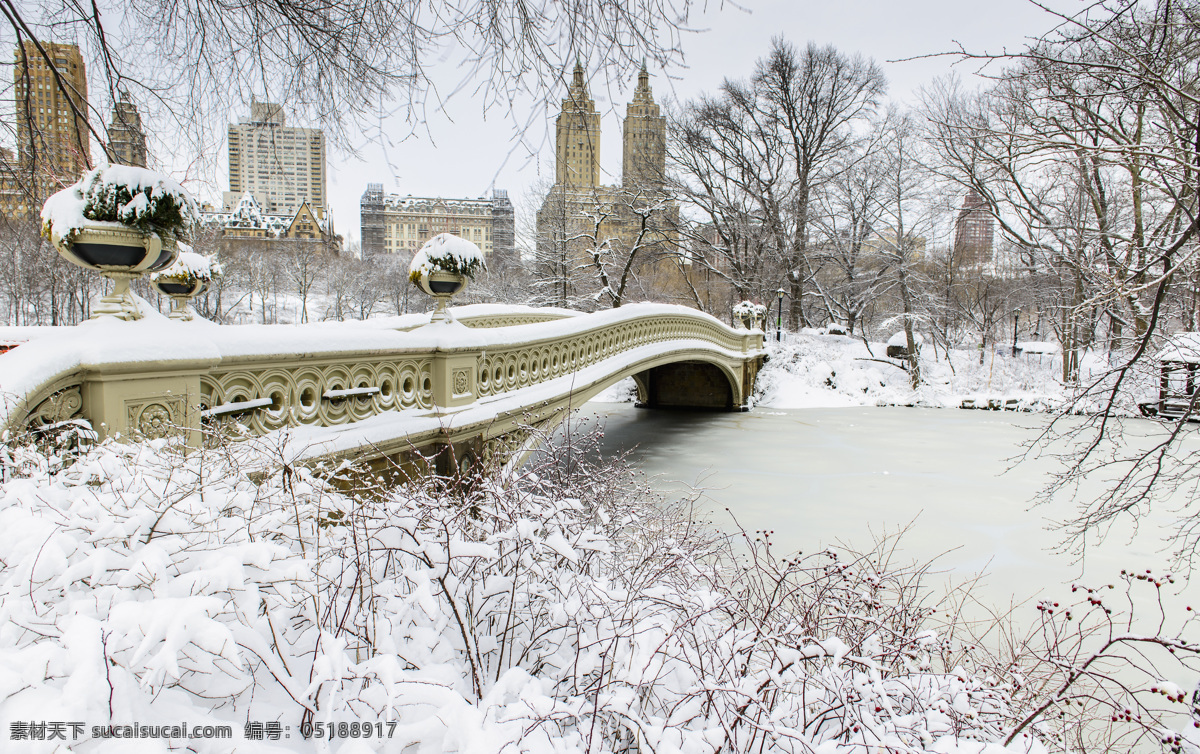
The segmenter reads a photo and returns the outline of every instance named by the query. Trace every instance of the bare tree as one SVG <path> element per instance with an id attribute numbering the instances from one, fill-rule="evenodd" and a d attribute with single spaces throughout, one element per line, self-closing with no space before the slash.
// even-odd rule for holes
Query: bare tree
<path id="1" fill-rule="evenodd" d="M 1200 50 L 1200 18 L 1195 4 L 1163 0 L 1154 3 L 1100 2 L 1074 18 L 1064 16 L 1058 30 L 1005 61 L 1009 65 L 990 92 L 970 96 L 947 84 L 930 93 L 930 118 L 943 173 L 984 195 L 1006 237 L 1030 254 L 1047 273 L 1058 278 L 1056 323 L 1064 353 L 1064 377 L 1081 385 L 1069 411 L 1084 411 L 1092 417 L 1083 423 L 1055 422 L 1046 439 L 1068 432 L 1074 438 L 1066 469 L 1054 489 L 1068 488 L 1082 475 L 1121 465 L 1130 470 L 1102 499 L 1082 502 L 1080 516 L 1065 527 L 1076 546 L 1120 516 L 1135 515 L 1152 500 L 1154 489 L 1195 482 L 1195 459 L 1179 446 L 1182 433 L 1174 432 L 1150 451 L 1134 453 L 1124 448 L 1118 415 L 1129 410 L 1163 337 L 1179 324 L 1170 320 L 1173 288 L 1192 274 L 1197 248 L 1197 177 L 1200 173 L 1200 76 L 1194 64 Z M 1189 563 L 1200 548 L 1200 531 L 1193 516 L 1182 518 L 1174 554 Z M 1078 365 L 1083 349 L 1107 340 L 1110 369 L 1098 375 L 1084 375 Z"/>
<path id="2" fill-rule="evenodd" d="M 696 216 L 693 222 L 681 223 L 680 235 L 693 252 L 693 263 L 704 267 L 710 275 L 727 281 L 736 300 L 760 299 L 777 286 L 782 274 L 766 217 L 780 202 L 775 199 L 784 165 L 777 151 L 755 141 L 753 116 L 742 88 L 726 81 L 724 97 L 704 97 L 685 106 L 681 113 L 671 115 L 669 135 L 670 155 L 678 177 L 674 190 Z"/>
<path id="3" fill-rule="evenodd" d="M 248 247 L 244 252 L 246 256 L 246 287 L 250 294 L 248 299 L 250 311 L 254 311 L 254 297 L 258 295 L 259 307 L 259 319 L 262 324 L 274 323 L 278 322 L 278 295 L 283 279 L 278 258 L 273 252 L 268 241 Z"/>
<path id="4" fill-rule="evenodd" d="M 673 155 L 689 200 L 703 213 L 713 231 L 711 249 L 726 259 L 726 274 L 739 275 L 738 266 L 773 268 L 758 285 L 763 293 L 785 283 L 791 294 L 790 313 L 793 324 L 808 324 L 804 298 L 814 273 L 809 251 L 819 193 L 840 163 L 839 159 L 855 140 L 853 125 L 872 115 L 887 85 L 882 73 L 873 61 L 810 44 L 801 52 L 782 38 L 776 38 L 768 55 L 759 60 L 750 82 L 725 81 L 718 96 L 704 97 L 687 105 L 673 123 Z"/>
<path id="5" fill-rule="evenodd" d="M 300 312 L 299 321 L 303 323 L 308 322 L 308 303 L 311 292 L 321 277 L 328 262 L 329 251 L 325 244 L 310 239 L 282 240 L 277 241 L 275 250 L 283 274 L 300 300 Z"/>
<path id="6" fill-rule="evenodd" d="M 854 141 L 853 125 L 873 114 L 886 88 L 886 79 L 874 61 L 857 55 L 847 56 L 831 46 L 820 48 L 810 43 L 802 53 L 780 38 L 775 38 L 770 55 L 759 63 L 753 81 L 766 106 L 763 111 L 765 121 L 775 133 L 787 157 L 792 179 L 788 195 L 793 223 L 787 238 L 780 238 L 784 258 L 792 273 L 788 277 L 792 321 L 798 325 L 807 323 L 804 307 L 805 286 L 813 274 L 808 250 L 817 192 L 842 154 Z M 780 223 L 775 232 L 782 234 L 784 226 Z"/>
<path id="7" fill-rule="evenodd" d="M 472 282 L 462 299 L 466 302 L 490 302 L 512 304 L 527 304 L 533 299 L 535 281 L 531 270 L 520 257 L 508 258 L 501 264 L 494 264 L 489 259 L 487 269 Z M 405 277 L 404 283 L 408 288 L 412 288 Z"/>
<path id="8" fill-rule="evenodd" d="M 872 238 L 881 255 L 885 257 L 901 306 L 899 315 L 906 338 L 907 366 L 912 386 L 915 390 L 921 383 L 919 348 L 916 325 L 927 321 L 927 314 L 919 308 L 918 289 L 922 283 L 920 268 L 926 245 L 935 225 L 931 201 L 926 191 L 928 176 L 924 167 L 923 147 L 912 118 L 909 114 L 890 113 L 880 130 L 880 144 L 876 153 L 880 182 L 879 190 L 875 195 L 877 226 Z"/>
<path id="9" fill-rule="evenodd" d="M 12 219 L 0 220 L 0 298 L 5 302 L 0 321 L 15 325 L 65 325 L 78 323 L 90 316 L 90 299 L 102 283 L 95 276 L 63 259 L 53 251 L 41 236 L 37 223 Z"/>
<path id="10" fill-rule="evenodd" d="M 58 60 L 41 40 L 65 40 L 80 45 L 90 74 L 89 97 L 67 97 L 70 114 L 111 155 L 104 130 L 87 125 L 104 122 L 107 106 L 126 94 L 160 123 L 173 122 L 173 127 L 158 128 L 182 164 L 209 159 L 222 135 L 222 114 L 255 96 L 285 103 L 302 120 L 320 125 L 345 147 L 353 148 L 349 136 L 359 129 L 376 134 L 381 116 L 400 113 L 414 129 L 423 122 L 428 105 L 440 107 L 451 92 L 434 90 L 429 71 L 431 63 L 453 57 L 463 80 L 455 92 L 470 87 L 483 93 L 487 105 L 508 103 L 521 93 L 542 101 L 560 85 L 562 73 L 579 57 L 611 73 L 627 71 L 645 57 L 664 68 L 681 60 L 680 43 L 692 0 L 589 0 L 573 3 L 473 0 L 449 5 L 431 0 L 339 0 L 318 4 L 301 1 L 227 3 L 214 0 L 180 3 L 150 1 L 133 5 L 110 2 L 77 3 L 66 0 L 36 0 L 26 3 L 5 2 L 2 13 L 19 50 L 41 59 L 62 91 L 76 96 Z M 86 143 L 80 145 L 84 162 L 90 162 Z"/>
<path id="11" fill-rule="evenodd" d="M 880 195 L 884 187 L 877 147 L 866 150 L 849 150 L 843 158 L 844 164 L 821 197 L 822 211 L 813 224 L 818 240 L 810 255 L 815 268 L 811 280 L 832 321 L 845 324 L 850 334 L 855 334 L 892 286 L 890 257 L 880 253 L 872 238 L 876 228 L 880 226 Z"/>

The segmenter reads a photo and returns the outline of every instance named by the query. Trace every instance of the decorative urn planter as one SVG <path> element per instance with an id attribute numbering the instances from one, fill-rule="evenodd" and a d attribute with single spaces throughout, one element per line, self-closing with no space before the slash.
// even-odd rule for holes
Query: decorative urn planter
<path id="1" fill-rule="evenodd" d="M 206 290 L 213 276 L 221 274 L 221 266 L 211 258 L 192 252 L 186 245 L 174 263 L 166 269 L 151 275 L 151 284 L 161 293 L 171 298 L 170 320 L 189 321 L 193 319 L 193 315 L 188 306 L 188 301 Z"/>
<path id="2" fill-rule="evenodd" d="M 71 242 L 57 245 L 60 254 L 79 266 L 95 270 L 112 269 L 116 268 L 152 272 L 165 268 L 176 258 L 177 247 L 174 243 L 164 244 L 158 236 L 123 227 L 110 228 L 98 226 L 86 226 L 73 237 Z"/>
<path id="3" fill-rule="evenodd" d="M 483 256 L 478 246 L 466 240 L 444 232 L 432 238 L 417 252 L 410 265 L 410 280 L 422 291 L 434 298 L 435 308 L 430 318 L 431 323 L 453 321 L 447 307 L 452 297 L 463 290 L 469 281 L 479 269 L 484 268 Z"/>
<path id="4" fill-rule="evenodd" d="M 178 247 L 173 243 L 164 244 L 158 235 L 110 223 L 97 223 L 83 226 L 68 240 L 57 238 L 52 240 L 60 255 L 76 265 L 96 271 L 114 282 L 111 291 L 100 298 L 92 307 L 92 317 L 111 316 L 127 320 L 139 319 L 142 315 L 130 291 L 130 281 L 145 273 L 165 268 L 175 260 Z"/>
<path id="5" fill-rule="evenodd" d="M 194 201 L 185 190 L 171 179 L 144 169 L 124 166 L 106 166 L 89 171 L 76 183 L 50 197 L 42 208 L 43 233 L 64 258 L 76 265 L 96 271 L 113 281 L 112 289 L 92 306 L 92 317 L 111 316 L 126 320 L 140 319 L 142 314 L 130 290 L 130 281 L 144 274 L 162 270 L 174 262 L 178 254 L 177 240 L 185 239 L 196 216 Z"/>
<path id="6" fill-rule="evenodd" d="M 429 295 L 436 297 L 451 297 L 465 288 L 468 282 L 467 276 L 451 272 L 435 271 L 430 273 L 423 274 L 418 281 L 418 286 Z"/>
<path id="7" fill-rule="evenodd" d="M 735 325 L 747 329 L 762 329 L 762 324 L 766 311 L 765 307 L 749 301 L 743 301 L 731 307 L 735 323 Z"/>
<path id="8" fill-rule="evenodd" d="M 161 293 L 171 298 L 170 320 L 189 321 L 194 318 L 188 308 L 188 302 L 196 296 L 204 292 L 208 285 L 208 281 L 199 279 L 181 282 L 165 278 L 161 278 L 151 281 L 155 288 Z"/>

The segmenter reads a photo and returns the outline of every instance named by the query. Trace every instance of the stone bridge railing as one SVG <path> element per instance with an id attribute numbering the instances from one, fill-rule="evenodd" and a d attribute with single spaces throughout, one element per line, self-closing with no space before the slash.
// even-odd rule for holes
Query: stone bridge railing
<path id="1" fill-rule="evenodd" d="M 0 416 L 9 433 L 84 417 L 103 435 L 154 438 L 182 430 L 196 434 L 206 426 L 235 421 L 256 435 L 293 427 L 324 454 L 349 452 L 364 446 L 397 448 L 509 430 L 531 411 L 542 417 L 580 403 L 625 376 L 634 376 L 646 404 L 735 408 L 745 405 L 763 355 L 761 332 L 733 329 L 696 310 L 666 305 L 637 305 L 585 315 L 553 310 L 463 308 L 457 322 L 408 329 L 412 320 L 287 326 L 219 326 L 206 322 L 94 320 L 72 328 L 46 328 L 0 357 Z"/>

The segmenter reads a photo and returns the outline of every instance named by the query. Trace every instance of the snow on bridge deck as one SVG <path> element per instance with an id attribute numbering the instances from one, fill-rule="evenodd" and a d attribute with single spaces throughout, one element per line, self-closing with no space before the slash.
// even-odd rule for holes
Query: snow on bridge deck
<path id="1" fill-rule="evenodd" d="M 100 318 L 75 327 L 0 329 L 0 335 L 21 344 L 0 356 L 0 425 L 12 432 L 83 417 L 103 435 L 157 437 L 176 431 L 199 433 L 203 420 L 230 416 L 257 435 L 289 430 L 308 456 L 352 455 L 367 447 L 375 454 L 436 442 L 502 434 L 532 420 L 549 417 L 580 403 L 621 378 L 634 375 L 647 402 L 683 406 L 688 398 L 669 393 L 702 394 L 725 389 L 713 382 L 713 373 L 727 381 L 728 409 L 745 405 L 764 354 L 761 331 L 735 330 L 705 314 L 682 306 L 643 304 L 589 314 L 524 307 L 475 306 L 455 309 L 460 322 L 422 326 L 427 314 L 340 324 L 219 326 L 202 320 L 181 323 L 150 315 L 134 323 Z M 668 371 L 680 363 L 703 366 L 710 374 L 690 372 Z M 719 395 L 703 405 L 721 407 Z"/>

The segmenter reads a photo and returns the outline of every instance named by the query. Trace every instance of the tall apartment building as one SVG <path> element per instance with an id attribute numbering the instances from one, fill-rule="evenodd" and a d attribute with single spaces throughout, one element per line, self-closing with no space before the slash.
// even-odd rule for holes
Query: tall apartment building
<path id="1" fill-rule="evenodd" d="M 995 220 L 983 199 L 976 191 L 972 190 L 967 194 L 957 217 L 955 227 L 954 256 L 957 264 L 969 266 L 992 262 L 995 225 Z"/>
<path id="2" fill-rule="evenodd" d="M 638 81 L 632 102 L 628 104 L 624 124 L 623 164 L 622 183 L 628 189 L 641 189 L 661 190 L 665 179 L 665 156 L 666 118 L 661 115 L 660 107 L 654 102 L 649 84 L 648 72 L 643 64 L 638 76 Z"/>
<path id="3" fill-rule="evenodd" d="M 26 190 L 36 198 L 43 197 L 76 180 L 90 165 L 90 139 L 86 116 L 88 109 L 86 66 L 77 45 L 27 40 L 16 48 L 14 77 L 17 125 L 17 159 L 19 172 L 31 178 Z"/>
<path id="4" fill-rule="evenodd" d="M 283 105 L 252 101 L 250 117 L 228 127 L 229 190 L 224 197 L 227 211 L 231 210 L 247 192 L 253 196 L 266 213 L 273 215 L 294 215 L 305 202 L 322 218 L 327 205 L 325 136 L 322 130 L 286 126 Z"/>
<path id="5" fill-rule="evenodd" d="M 145 168 L 147 164 L 147 154 L 146 139 L 140 114 L 126 91 L 122 91 L 119 100 L 114 105 L 111 115 L 111 121 L 107 128 L 107 132 L 113 163 Z"/>
<path id="6" fill-rule="evenodd" d="M 430 238 L 440 233 L 450 233 L 477 244 L 488 259 L 507 260 L 514 255 L 515 232 L 513 207 L 505 191 L 496 190 L 491 199 L 447 199 L 384 194 L 381 184 L 368 184 L 360 203 L 362 258 L 384 253 L 412 255 Z"/>

